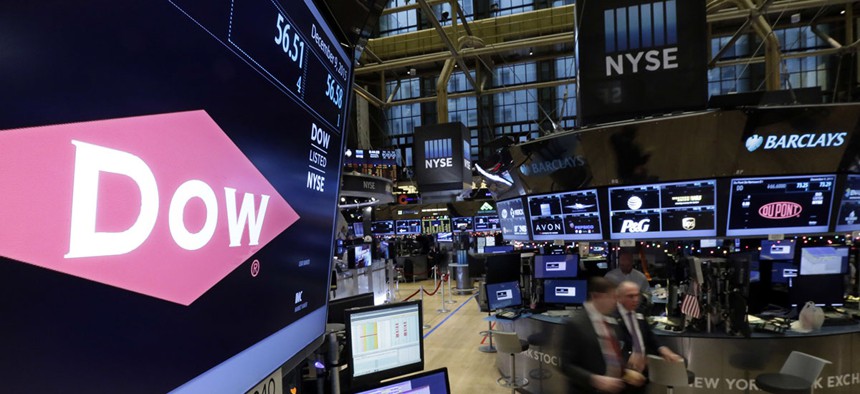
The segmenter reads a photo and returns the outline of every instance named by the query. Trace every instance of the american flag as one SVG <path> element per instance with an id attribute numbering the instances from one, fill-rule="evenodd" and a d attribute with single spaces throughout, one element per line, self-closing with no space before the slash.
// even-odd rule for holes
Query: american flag
<path id="1" fill-rule="evenodd" d="M 681 307 L 681 312 L 693 318 L 697 318 L 701 317 L 699 304 L 697 298 L 693 295 L 688 293 L 684 297 Z"/>
<path id="2" fill-rule="evenodd" d="M 701 315 L 700 307 L 698 301 L 697 295 L 699 291 L 699 285 L 697 281 L 692 281 L 688 290 L 684 297 L 681 306 L 681 312 L 693 318 L 699 318 Z"/>

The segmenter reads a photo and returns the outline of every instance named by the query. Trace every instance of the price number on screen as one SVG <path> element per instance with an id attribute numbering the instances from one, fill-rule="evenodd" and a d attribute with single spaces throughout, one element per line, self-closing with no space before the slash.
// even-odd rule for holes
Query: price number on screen
<path id="1" fill-rule="evenodd" d="M 796 185 L 797 189 L 808 189 L 809 185 L 808 182 L 798 182 Z"/>
<path id="2" fill-rule="evenodd" d="M 819 183 L 819 187 L 824 188 L 830 188 L 832 184 L 830 181 L 824 181 Z"/>
<path id="3" fill-rule="evenodd" d="M 276 25 L 277 31 L 273 41 L 280 46 L 284 53 L 286 53 L 290 59 L 301 67 L 303 63 L 303 56 L 305 45 L 304 41 L 299 36 L 297 31 L 292 29 L 291 24 L 286 22 L 285 17 L 279 13 L 277 18 Z"/>
<path id="4" fill-rule="evenodd" d="M 332 74 L 328 74 L 326 89 L 326 96 L 336 105 L 338 109 L 341 109 L 343 105 L 343 89 L 331 75 Z"/>

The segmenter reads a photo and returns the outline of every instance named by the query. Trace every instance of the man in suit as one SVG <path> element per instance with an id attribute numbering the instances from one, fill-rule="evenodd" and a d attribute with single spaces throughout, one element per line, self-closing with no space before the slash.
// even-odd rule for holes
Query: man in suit
<path id="1" fill-rule="evenodd" d="M 562 351 L 562 367 L 572 386 L 572 391 L 579 393 L 618 393 L 625 389 L 625 382 L 621 379 L 624 372 L 623 358 L 620 344 L 616 336 L 616 322 L 608 316 L 616 307 L 615 285 L 601 277 L 593 277 L 588 284 L 588 298 L 583 309 L 578 311 L 565 326 L 564 345 Z"/>
<path id="2" fill-rule="evenodd" d="M 640 372 L 645 372 L 646 365 L 646 355 L 659 355 L 668 361 L 683 362 L 683 358 L 667 347 L 660 344 L 643 315 L 636 313 L 641 298 L 640 287 L 632 281 L 623 281 L 618 286 L 616 292 L 618 302 L 616 311 L 613 315 L 618 322 L 618 329 L 619 340 L 622 344 L 622 352 L 627 368 L 633 369 Z"/>

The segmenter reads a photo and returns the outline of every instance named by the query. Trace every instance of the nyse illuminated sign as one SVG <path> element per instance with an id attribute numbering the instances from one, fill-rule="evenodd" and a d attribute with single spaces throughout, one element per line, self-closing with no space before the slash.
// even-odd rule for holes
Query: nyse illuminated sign
<path id="1" fill-rule="evenodd" d="M 440 168 L 446 168 L 453 167 L 453 162 L 452 139 L 438 139 L 425 141 L 425 168 L 431 169 Z"/>
<path id="2" fill-rule="evenodd" d="M 674 0 L 670 0 L 604 10 L 605 60 L 606 76 L 633 74 L 645 71 L 669 70 L 678 68 L 678 36 L 676 4 Z"/>

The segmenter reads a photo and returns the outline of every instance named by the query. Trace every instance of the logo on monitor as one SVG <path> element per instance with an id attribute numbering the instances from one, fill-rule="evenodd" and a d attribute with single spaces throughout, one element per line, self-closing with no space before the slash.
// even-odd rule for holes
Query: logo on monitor
<path id="1" fill-rule="evenodd" d="M 502 300 L 508 300 L 513 298 L 513 294 L 512 290 L 508 289 L 509 290 L 500 290 L 496 291 L 496 296 L 497 300 L 501 301 Z"/>
<path id="2" fill-rule="evenodd" d="M 692 230 L 696 228 L 696 219 L 692 217 L 686 217 L 682 219 L 682 227 L 683 229 L 688 231 Z"/>
<path id="3" fill-rule="evenodd" d="M 645 71 L 651 72 L 678 68 L 677 58 L 678 48 L 678 34 L 676 0 L 669 0 L 604 10 L 605 66 L 606 76 L 633 74 Z"/>
<path id="4" fill-rule="evenodd" d="M 768 219 L 783 219 L 799 217 L 803 209 L 802 205 L 792 202 L 771 202 L 760 207 L 758 211 L 759 215 Z"/>
<path id="5" fill-rule="evenodd" d="M 0 157 L 16 165 L 17 170 L 0 173 L 0 184 L 9 189 L 27 188 L 26 198 L 11 197 L 5 200 L 0 215 L 15 226 L 0 227 L 0 255 L 48 269 L 188 306 L 299 219 L 298 215 L 204 110 L 194 111 L 56 125 L 4 131 L 1 135 Z"/>
<path id="6" fill-rule="evenodd" d="M 565 297 L 575 297 L 576 295 L 576 288 L 574 287 L 556 287 L 555 290 L 555 294 L 556 296 Z"/>
<path id="7" fill-rule="evenodd" d="M 453 167 L 453 160 L 452 139 L 448 138 L 449 139 L 441 139 L 424 141 L 425 164 L 425 168 L 429 169 Z"/>
<path id="8" fill-rule="evenodd" d="M 749 137 L 748 137 L 745 143 L 746 148 L 750 153 L 756 150 L 764 143 L 764 138 L 757 134 L 755 134 Z"/>
<path id="9" fill-rule="evenodd" d="M 846 223 L 852 225 L 857 221 L 857 215 L 854 213 L 856 212 L 852 210 L 846 217 L 845 220 Z"/>
<path id="10" fill-rule="evenodd" d="M 642 199 L 639 197 L 634 195 L 629 198 L 627 202 L 627 206 L 632 210 L 638 210 L 642 207 L 643 203 Z"/>
<path id="11" fill-rule="evenodd" d="M 622 222 L 621 233 L 636 233 L 647 232 L 650 227 L 650 218 L 646 218 L 638 221 L 627 219 Z"/>

